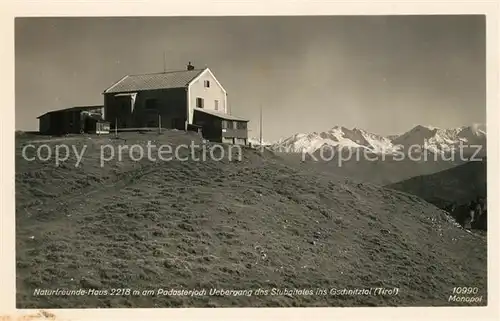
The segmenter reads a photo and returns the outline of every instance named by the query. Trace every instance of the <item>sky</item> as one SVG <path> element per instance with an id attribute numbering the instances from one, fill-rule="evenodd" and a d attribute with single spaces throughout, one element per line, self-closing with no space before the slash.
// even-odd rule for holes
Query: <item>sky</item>
<path id="1" fill-rule="evenodd" d="M 450 16 L 429 15 L 425 16 L 319 16 L 287 17 L 111 17 L 17 18 L 15 22 L 15 70 L 16 130 L 38 130 L 37 117 L 47 111 L 83 105 L 103 104 L 102 91 L 127 74 L 137 74 L 163 71 L 165 62 L 167 71 L 183 69 L 190 60 L 196 68 L 209 67 L 228 92 L 228 104 L 232 114 L 249 119 L 249 137 L 259 137 L 259 109 L 263 109 L 263 138 L 272 141 L 298 133 L 322 132 L 336 126 L 361 128 L 377 134 L 389 135 L 402 133 L 419 124 L 447 128 L 486 122 L 486 52 L 485 17 L 480 15 L 462 15 Z"/>

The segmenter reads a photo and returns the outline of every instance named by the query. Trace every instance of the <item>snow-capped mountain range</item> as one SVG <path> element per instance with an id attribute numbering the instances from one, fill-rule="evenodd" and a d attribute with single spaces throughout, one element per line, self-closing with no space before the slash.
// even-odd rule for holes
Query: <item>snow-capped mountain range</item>
<path id="1" fill-rule="evenodd" d="M 248 143 L 252 144 L 254 146 L 259 146 L 260 144 L 260 139 L 258 138 L 252 137 L 248 139 Z M 264 140 L 262 142 L 262 146 L 269 146 L 273 144 Z"/>
<path id="2" fill-rule="evenodd" d="M 323 146 L 331 146 L 338 149 L 345 148 L 361 148 L 376 154 L 393 154 L 399 151 L 405 150 L 411 146 L 419 146 L 432 152 L 441 153 L 449 152 L 455 150 L 461 145 L 481 145 L 486 148 L 486 129 L 484 125 L 478 124 L 460 127 L 451 129 L 443 129 L 430 126 L 426 126 L 418 125 L 401 135 L 382 136 L 357 128 L 349 129 L 345 127 L 336 126 L 327 131 L 317 133 L 317 132 L 306 134 L 296 134 L 284 139 L 281 139 L 270 146 L 274 151 L 302 153 L 312 153 L 318 150 Z"/>

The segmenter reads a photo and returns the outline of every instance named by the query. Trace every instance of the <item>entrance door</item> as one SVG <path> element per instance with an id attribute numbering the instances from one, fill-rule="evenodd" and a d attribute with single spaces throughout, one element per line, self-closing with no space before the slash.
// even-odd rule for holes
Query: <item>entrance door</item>
<path id="1" fill-rule="evenodd" d="M 118 101 L 119 107 L 117 115 L 118 121 L 118 128 L 125 128 L 132 127 L 131 120 L 132 116 L 131 109 L 131 101 L 130 97 L 126 96 L 118 97 Z"/>

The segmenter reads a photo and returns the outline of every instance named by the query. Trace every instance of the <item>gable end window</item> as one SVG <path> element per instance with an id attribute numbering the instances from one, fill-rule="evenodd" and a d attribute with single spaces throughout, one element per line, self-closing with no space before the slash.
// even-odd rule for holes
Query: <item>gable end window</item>
<path id="1" fill-rule="evenodd" d="M 205 80 L 204 82 L 204 86 L 205 88 L 209 88 L 210 86 L 210 81 L 209 80 Z"/>
<path id="2" fill-rule="evenodd" d="M 219 109 L 219 102 L 220 101 L 216 100 L 214 102 L 214 108 L 217 112 Z"/>
<path id="3" fill-rule="evenodd" d="M 196 97 L 196 107 L 200 108 L 204 108 L 204 102 L 203 98 L 198 97 L 197 99 Z"/>

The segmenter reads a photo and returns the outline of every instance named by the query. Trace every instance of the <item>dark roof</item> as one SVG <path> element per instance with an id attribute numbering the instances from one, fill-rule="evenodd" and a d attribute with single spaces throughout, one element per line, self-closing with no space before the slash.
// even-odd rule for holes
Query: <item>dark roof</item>
<path id="1" fill-rule="evenodd" d="M 64 109 L 56 110 L 47 112 L 37 117 L 37 118 L 41 118 L 43 116 L 50 114 L 60 112 L 77 111 L 94 110 L 92 109 L 102 108 L 105 106 L 101 105 L 94 105 L 92 106 L 77 106 Z"/>
<path id="2" fill-rule="evenodd" d="M 110 87 L 105 90 L 104 93 L 114 93 L 133 92 L 138 91 L 159 89 L 178 88 L 185 87 L 205 69 L 195 69 L 191 70 L 184 70 L 150 74 L 134 75 L 128 75 L 124 77 Z"/>
<path id="3" fill-rule="evenodd" d="M 196 107 L 193 107 L 194 111 L 198 111 L 203 113 L 217 117 L 222 119 L 229 120 L 240 121 L 247 122 L 250 121 L 242 118 L 227 114 L 223 113 L 221 113 L 211 110 L 204 109 Z"/>

